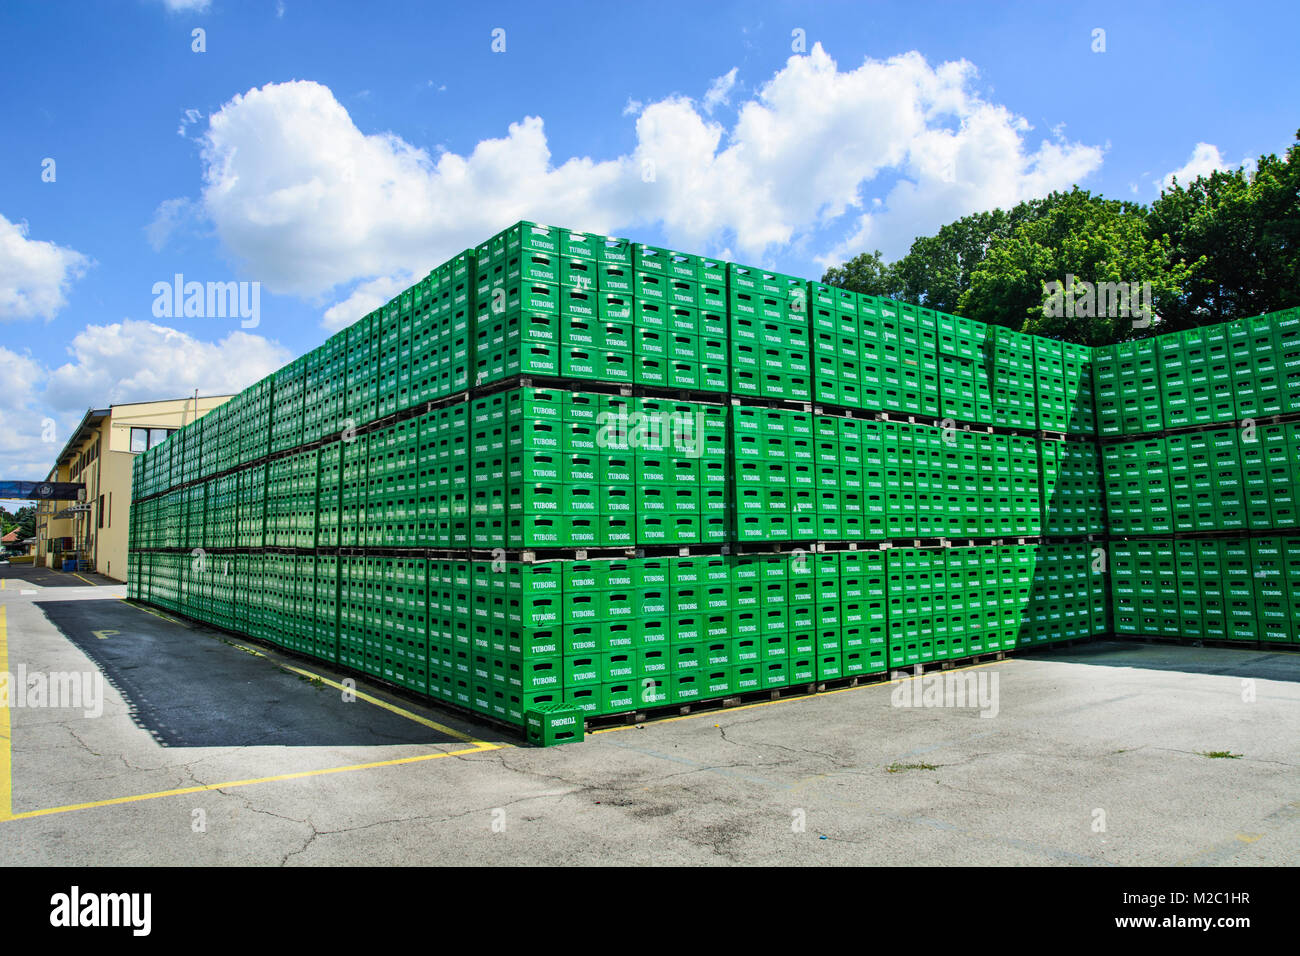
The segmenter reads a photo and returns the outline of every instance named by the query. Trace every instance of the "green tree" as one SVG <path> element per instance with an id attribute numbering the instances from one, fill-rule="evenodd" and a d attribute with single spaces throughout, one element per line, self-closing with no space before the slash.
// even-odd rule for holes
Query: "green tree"
<path id="1" fill-rule="evenodd" d="M 997 239 L 1011 234 L 1017 224 L 1035 215 L 1036 209 L 1031 203 L 1022 203 L 1009 212 L 998 209 L 966 216 L 940 228 L 936 235 L 916 239 L 905 257 L 893 266 L 902 284 L 904 299 L 950 314 L 959 314 L 961 296 L 969 287 L 972 275 L 982 264 L 992 243 Z"/>
<path id="2" fill-rule="evenodd" d="M 1184 267 L 1170 268 L 1164 244 L 1147 236 L 1144 206 L 1124 201 L 1105 200 L 1077 187 L 1067 193 L 1054 193 L 1043 203 L 1042 214 L 1020 223 L 1009 235 L 995 240 L 958 303 L 965 314 L 979 320 L 1035 334 L 1089 344 L 1104 344 L 1153 333 L 1154 327 L 1143 328 L 1133 316 L 1048 315 L 1044 312 L 1046 283 L 1065 283 L 1070 275 L 1089 283 L 1151 283 L 1155 312 L 1166 297 L 1177 294 L 1179 281 L 1188 273 Z"/>
<path id="3" fill-rule="evenodd" d="M 1171 260 L 1187 267 L 1190 272 L 1179 293 L 1162 302 L 1162 329 L 1172 330 L 1213 323 L 1300 305 L 1300 131 L 1283 160 L 1272 154 L 1260 157 L 1253 175 L 1242 169 L 1214 172 L 1185 186 L 1176 182 L 1153 203 L 1148 219 L 1149 232 L 1168 247 Z"/>
<path id="4" fill-rule="evenodd" d="M 863 293 L 881 295 L 1041 335 L 1098 345 L 1273 311 L 1300 305 L 1300 137 L 1281 161 L 1274 155 L 1260 157 L 1255 171 L 1219 171 L 1164 191 L 1151 207 L 1096 196 L 1079 188 L 964 217 L 941 227 L 935 235 L 916 238 L 905 257 L 886 265 L 880 252 L 865 253 L 824 273 L 823 282 Z M 1064 282 L 1069 275 L 1088 283 L 1150 283 L 1156 320 L 1148 326 L 1122 315 L 1045 315 L 1046 283 Z"/>
<path id="5" fill-rule="evenodd" d="M 30 506 L 25 506 L 14 512 L 9 512 L 5 507 L 0 507 L 0 537 L 15 529 L 18 529 L 20 538 L 32 537 L 35 533 L 35 509 Z"/>
<path id="6" fill-rule="evenodd" d="M 918 237 L 904 257 L 891 265 L 886 265 L 880 252 L 859 255 L 841 267 L 827 270 L 822 282 L 868 294 L 882 295 L 954 314 L 965 315 L 960 306 L 961 296 L 969 289 L 972 276 L 983 263 L 993 242 L 1010 237 L 1022 225 L 1042 217 L 1063 199 L 1064 194 L 1054 194 L 1049 197 L 1021 202 L 1008 211 L 999 209 L 971 214 L 941 227 L 935 235 Z"/>
<path id="7" fill-rule="evenodd" d="M 880 249 L 870 253 L 862 253 L 840 266 L 827 269 L 821 281 L 825 284 L 867 295 L 900 298 L 901 289 L 893 268 L 885 264 Z"/>

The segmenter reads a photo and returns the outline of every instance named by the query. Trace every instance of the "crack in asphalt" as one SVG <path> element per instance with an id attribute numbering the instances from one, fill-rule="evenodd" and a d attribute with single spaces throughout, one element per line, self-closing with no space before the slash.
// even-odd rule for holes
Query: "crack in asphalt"
<path id="1" fill-rule="evenodd" d="M 436 817 L 432 814 L 418 814 L 410 816 L 376 821 L 330 830 L 321 830 L 310 819 L 303 821 L 295 821 L 312 827 L 312 834 L 300 848 L 285 854 L 279 865 L 284 867 L 290 859 L 303 853 L 320 837 L 341 835 L 369 829 L 380 826 L 426 821 L 434 825 L 445 823 L 468 816 L 502 810 L 513 805 L 549 796 L 561 796 L 565 794 L 537 794 L 522 797 L 485 807 L 473 808 L 443 817 Z M 285 816 L 281 819 L 293 819 Z"/>
<path id="2" fill-rule="evenodd" d="M 583 782 L 567 778 L 559 774 L 545 772 L 537 769 L 513 766 L 507 763 L 502 758 L 499 762 L 503 769 L 528 776 L 558 781 L 573 788 L 570 795 L 579 795 L 589 793 L 621 793 L 646 788 L 646 783 L 657 784 L 661 782 L 704 772 L 763 766 L 749 761 L 727 764 L 713 764 L 697 766 L 687 770 L 665 775 L 656 775 L 651 778 L 633 781 L 623 785 Z M 504 756 L 505 751 L 494 752 Z"/>
<path id="3" fill-rule="evenodd" d="M 827 753 L 804 748 L 790 747 L 765 741 L 749 742 L 734 740 L 727 736 L 726 729 L 719 724 L 718 728 L 723 740 L 736 746 L 748 747 L 752 749 L 759 749 L 763 748 L 780 750 L 796 754 L 804 754 L 837 763 L 842 763 L 844 759 Z"/>

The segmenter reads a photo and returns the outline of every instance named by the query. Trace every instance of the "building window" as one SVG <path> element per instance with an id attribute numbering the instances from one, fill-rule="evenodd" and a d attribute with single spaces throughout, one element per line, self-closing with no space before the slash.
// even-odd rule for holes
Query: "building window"
<path id="1" fill-rule="evenodd" d="M 175 429 L 159 428 L 131 427 L 130 432 L 130 452 L 139 453 L 162 443 Z"/>
<path id="2" fill-rule="evenodd" d="M 103 529 L 105 520 L 105 496 L 101 494 L 98 499 L 98 527 Z"/>

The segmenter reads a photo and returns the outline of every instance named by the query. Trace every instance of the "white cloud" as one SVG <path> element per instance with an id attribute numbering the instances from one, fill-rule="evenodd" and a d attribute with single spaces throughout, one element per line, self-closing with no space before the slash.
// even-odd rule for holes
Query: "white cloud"
<path id="1" fill-rule="evenodd" d="M 218 342 L 205 342 L 179 330 L 146 321 L 129 319 L 106 325 L 87 325 L 68 345 L 71 360 L 48 373 L 44 400 L 55 409 L 99 407 L 112 403 L 167 399 L 192 394 L 196 387 L 202 395 L 236 393 L 289 362 L 294 356 L 276 342 L 241 331 L 232 331 Z"/>
<path id="2" fill-rule="evenodd" d="M 13 410 L 22 408 L 35 392 L 44 375 L 44 371 L 39 364 L 28 355 L 20 354 L 0 345 L 0 367 L 3 371 L 4 388 L 0 389 L 0 410 Z"/>
<path id="3" fill-rule="evenodd" d="M 5 388 L 0 389 L 0 476 L 12 480 L 41 480 L 47 475 L 57 451 L 74 423 L 41 408 L 37 399 L 47 371 L 29 356 L 0 346 L 0 368 L 4 369 Z M 44 421 L 47 416 L 55 418 L 54 443 L 44 441 Z"/>
<path id="4" fill-rule="evenodd" d="M 828 150 L 849 161 L 841 171 L 829 167 L 826 175 L 840 178 L 826 194 L 842 198 L 827 209 L 830 216 L 861 205 L 856 195 L 854 156 L 866 157 L 875 171 L 894 173 L 898 178 L 883 200 L 883 210 L 857 216 L 853 233 L 817 260 L 824 265 L 836 264 L 864 249 L 881 249 L 888 260 L 904 254 L 915 236 L 932 232 L 946 222 L 977 211 L 1007 206 L 1076 184 L 1102 165 L 1103 149 L 1066 141 L 1059 129 L 1054 140 L 1043 140 L 1035 150 L 1028 141 L 1031 125 L 1002 106 L 986 102 L 968 88 L 976 73 L 970 63 L 947 63 L 932 71 L 917 54 L 908 54 L 883 64 L 868 64 L 850 74 L 828 74 L 821 79 L 832 116 L 845 104 L 868 113 L 853 130 L 845 118 L 822 130 L 809 145 L 814 154 Z M 817 81 L 809 77 L 799 99 L 813 104 Z M 825 137 L 840 132 L 840 146 Z"/>
<path id="5" fill-rule="evenodd" d="M 187 128 L 196 123 L 204 116 L 198 109 L 188 108 L 184 112 L 177 131 L 178 136 L 185 137 Z"/>
<path id="6" fill-rule="evenodd" d="M 0 346 L 0 368 L 4 369 L 6 387 L 0 390 L 0 476 L 16 480 L 39 480 L 46 477 L 56 455 L 87 408 L 111 404 L 185 397 L 196 390 L 205 395 L 237 393 L 294 358 L 278 343 L 235 329 L 219 342 L 203 342 L 182 331 L 143 321 L 125 320 L 119 323 L 86 326 L 68 345 L 69 361 L 52 370 L 31 357 Z M 54 422 L 53 441 L 46 441 L 45 422 Z"/>
<path id="7" fill-rule="evenodd" d="M 1185 188 L 1199 177 L 1208 175 L 1217 170 L 1229 170 L 1244 166 L 1249 173 L 1253 173 L 1257 162 L 1251 157 L 1244 158 L 1236 165 L 1226 163 L 1216 145 L 1199 142 L 1194 149 L 1191 156 L 1184 165 L 1166 174 L 1154 182 L 1159 191 L 1172 189 L 1175 179 L 1179 185 Z"/>
<path id="8" fill-rule="evenodd" d="M 353 279 L 391 275 L 400 270 L 421 274 L 528 213 L 530 218 L 598 229 L 619 213 L 602 209 L 601 191 L 618 175 L 619 165 L 576 158 L 552 168 L 540 118 L 528 118 L 510 126 L 505 138 L 480 142 L 468 157 L 444 151 L 436 160 L 391 134 L 363 135 L 327 88 L 308 81 L 265 86 L 236 97 L 210 118 L 203 154 L 206 166 L 203 204 L 225 246 L 239 259 L 256 266 L 253 275 L 271 291 L 314 296 Z"/>
<path id="9" fill-rule="evenodd" d="M 171 237 L 181 225 L 195 215 L 196 210 L 191 200 L 184 197 L 165 200 L 159 205 L 151 222 L 146 228 L 146 234 L 151 247 L 157 252 L 163 249 Z"/>
<path id="10" fill-rule="evenodd" d="M 415 277 L 409 273 L 402 273 L 395 276 L 381 277 L 358 285 L 348 297 L 327 309 L 322 317 L 321 326 L 332 333 L 353 323 L 365 315 L 390 301 L 393 297 L 413 284 Z"/>
<path id="11" fill-rule="evenodd" d="M 987 103 L 969 89 L 976 72 L 968 62 L 945 63 L 933 69 L 914 52 L 842 72 L 818 44 L 808 56 L 794 58 L 739 108 L 738 119 L 721 151 L 722 126 L 706 123 L 682 100 L 648 107 L 638 123 L 638 154 L 658 156 L 659 180 L 671 185 L 659 212 L 668 230 L 695 243 L 710 240 L 720 228 L 734 234 L 740 254 L 753 258 L 770 246 L 783 246 L 862 207 L 863 186 L 879 178 L 898 177 L 881 211 L 858 217 L 853 227 L 891 257 L 904 253 L 912 238 L 958 216 L 1068 186 L 1101 164 L 1101 149 L 1061 141 L 1044 143 L 1032 152 L 1026 142 L 1030 126 L 1003 107 Z M 841 246 L 823 259 L 833 260 L 850 249 Z"/>
<path id="12" fill-rule="evenodd" d="M 1100 167 L 1104 149 L 1068 141 L 1061 130 L 1034 143 L 1028 122 L 972 90 L 976 69 L 965 60 L 931 66 L 916 52 L 841 70 L 818 43 L 807 56 L 795 56 L 741 103 L 729 129 L 686 97 L 674 96 L 644 105 L 630 99 L 624 114 L 636 114 L 634 150 L 613 158 L 572 157 L 553 164 L 541 118 L 524 117 L 499 138 L 482 140 L 466 155 L 441 150 L 434 157 L 391 133 L 363 134 L 329 89 L 313 82 L 274 83 L 233 98 L 211 117 L 203 139 L 204 209 L 226 248 L 272 291 L 319 297 L 338 286 L 407 273 L 419 274 L 522 217 L 598 232 L 620 232 L 657 224 L 672 245 L 705 253 L 727 248 L 746 260 L 759 263 L 775 248 L 828 248 L 827 262 L 870 245 L 900 256 L 914 237 L 965 214 L 1070 187 Z M 734 96 L 737 69 L 715 80 L 705 101 L 719 104 Z M 863 195 L 884 195 L 884 205 L 871 205 Z M 852 243 L 833 240 L 854 232 Z"/>
<path id="13" fill-rule="evenodd" d="M 56 455 L 66 441 L 84 409 L 80 413 L 55 416 L 54 441 L 43 441 L 47 433 L 43 427 L 46 414 L 33 408 L 0 409 L 0 472 L 6 480 L 40 481 L 48 475 Z"/>
<path id="14" fill-rule="evenodd" d="M 211 0 L 161 0 L 169 12 L 193 12 L 204 13 L 208 11 L 211 4 Z"/>
<path id="15" fill-rule="evenodd" d="M 711 114 L 717 106 L 730 103 L 729 96 L 736 82 L 739 67 L 733 67 L 729 72 L 713 80 L 703 99 L 703 105 L 706 112 Z"/>
<path id="16" fill-rule="evenodd" d="M 67 303 L 66 293 L 72 282 L 80 278 L 92 263 L 89 258 L 74 250 L 49 241 L 27 239 L 28 224 L 24 222 L 13 223 L 0 214 L 0 319 L 43 317 L 51 320 Z"/>
<path id="17" fill-rule="evenodd" d="M 644 105 L 642 101 L 633 99 L 629 96 L 625 105 L 622 111 L 622 116 L 632 116 L 636 115 L 642 110 Z"/>

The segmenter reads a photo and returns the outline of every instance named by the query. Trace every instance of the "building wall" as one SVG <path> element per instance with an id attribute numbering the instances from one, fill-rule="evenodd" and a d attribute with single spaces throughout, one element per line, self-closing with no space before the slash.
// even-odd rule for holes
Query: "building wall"
<path id="1" fill-rule="evenodd" d="M 34 563 L 48 567 L 54 567 L 55 557 L 50 548 L 50 539 L 73 536 L 75 532 L 75 525 L 73 520 L 69 518 L 55 519 L 51 517 L 55 512 L 68 506 L 66 502 L 39 501 L 36 506 L 37 510 L 36 526 L 37 544 Z M 70 481 L 67 464 L 55 467 L 47 476 L 49 482 L 63 482 Z"/>
<path id="2" fill-rule="evenodd" d="M 91 510 L 87 513 L 50 522 L 45 541 L 39 545 L 37 562 L 54 568 L 57 557 L 48 551 L 48 537 L 73 536 L 79 548 L 87 542 L 87 556 L 93 561 L 96 572 L 124 582 L 127 576 L 127 553 L 132 470 L 135 454 L 130 449 L 131 427 L 144 427 L 177 429 L 226 402 L 232 396 L 216 396 L 187 399 L 111 406 L 109 416 L 77 447 L 69 450 L 74 464 L 59 467 L 60 480 L 85 483 Z M 97 457 L 82 462 L 80 470 L 74 471 L 78 455 L 86 455 L 98 443 Z M 66 508 L 69 503 L 59 502 L 58 508 Z"/>
<path id="3" fill-rule="evenodd" d="M 102 465 L 99 477 L 100 493 L 104 495 L 105 519 L 103 528 L 94 528 L 99 543 L 96 558 L 96 571 L 118 580 L 126 581 L 132 467 L 136 455 L 130 451 L 130 427 L 155 427 L 178 428 L 204 415 L 229 400 L 231 396 L 199 397 L 197 409 L 193 400 L 148 403 L 112 407 L 112 413 L 105 424 L 107 453 L 101 453 Z"/>
<path id="4" fill-rule="evenodd" d="M 47 516 L 71 506 L 76 502 L 59 501 L 42 503 L 38 516 L 38 562 L 55 569 L 61 566 L 62 555 L 50 550 L 50 539 L 72 536 L 76 548 L 86 547 L 88 554 L 93 554 L 96 536 L 94 507 L 99 491 L 100 459 L 103 455 L 106 419 L 77 445 L 67 450 L 69 460 L 57 466 L 55 480 L 84 483 L 86 487 L 86 501 L 92 505 L 92 511 L 58 519 L 46 517 L 44 530 L 39 527 L 42 513 Z"/>
<path id="5" fill-rule="evenodd" d="M 96 526 L 98 496 L 101 492 L 102 484 L 101 478 L 108 434 L 108 427 L 111 420 L 111 416 L 96 429 L 94 436 L 86 441 L 82 447 L 88 451 L 94 449 L 94 459 L 85 461 L 82 470 L 71 480 L 85 483 L 87 495 L 86 500 L 91 506 L 91 510 L 75 517 L 73 522 L 78 526 L 75 534 L 79 547 L 84 540 L 87 548 L 87 556 L 93 560 L 96 554 L 99 534 Z M 125 579 L 125 573 L 120 578 Z"/>

